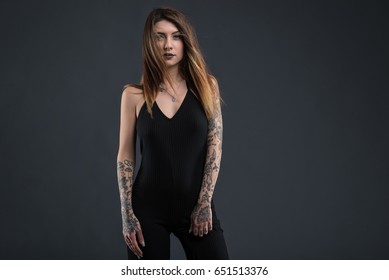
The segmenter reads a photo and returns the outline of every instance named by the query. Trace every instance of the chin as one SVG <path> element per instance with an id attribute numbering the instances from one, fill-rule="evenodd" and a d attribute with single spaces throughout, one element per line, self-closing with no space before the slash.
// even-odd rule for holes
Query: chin
<path id="1" fill-rule="evenodd" d="M 166 64 L 167 67 L 170 67 L 179 66 L 180 63 L 178 62 L 171 62 L 167 61 Z"/>

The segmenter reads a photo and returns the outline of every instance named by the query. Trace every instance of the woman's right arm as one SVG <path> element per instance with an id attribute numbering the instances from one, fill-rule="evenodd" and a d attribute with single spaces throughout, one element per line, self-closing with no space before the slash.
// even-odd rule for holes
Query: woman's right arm
<path id="1" fill-rule="evenodd" d="M 122 92 L 121 102 L 120 125 L 120 137 L 119 148 L 117 158 L 117 169 L 118 181 L 121 205 L 121 210 L 123 231 L 123 235 L 126 243 L 132 252 L 138 256 L 138 258 L 144 256 L 138 244 L 138 242 L 144 246 L 144 240 L 140 224 L 134 213 L 132 206 L 132 190 L 134 178 L 136 154 L 136 105 L 139 100 L 139 90 L 132 87 L 128 87 Z"/>

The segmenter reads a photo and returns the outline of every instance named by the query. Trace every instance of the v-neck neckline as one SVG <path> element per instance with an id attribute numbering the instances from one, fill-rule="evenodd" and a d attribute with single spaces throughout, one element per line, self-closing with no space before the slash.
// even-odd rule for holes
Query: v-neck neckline
<path id="1" fill-rule="evenodd" d="M 155 101 L 156 106 L 160 112 L 165 118 L 169 120 L 173 120 L 180 111 L 182 106 L 184 105 L 185 100 L 186 100 L 189 93 L 189 88 L 187 88 L 187 91 L 178 109 L 175 113 L 171 118 L 167 117 L 163 111 L 161 109 L 158 104 L 156 100 Z"/>

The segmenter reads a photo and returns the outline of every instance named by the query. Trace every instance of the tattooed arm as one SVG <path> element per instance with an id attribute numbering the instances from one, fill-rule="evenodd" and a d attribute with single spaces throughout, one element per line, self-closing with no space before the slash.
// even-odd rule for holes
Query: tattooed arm
<path id="1" fill-rule="evenodd" d="M 139 257 L 144 256 L 138 244 L 138 242 L 144 246 L 144 240 L 140 224 L 132 208 L 132 190 L 134 178 L 135 165 L 136 129 L 136 105 L 139 100 L 139 93 L 135 88 L 129 87 L 122 92 L 121 106 L 120 129 L 120 141 L 117 159 L 117 172 L 120 198 L 123 232 L 124 240 L 132 252 Z"/>
<path id="2" fill-rule="evenodd" d="M 212 219 L 211 202 L 219 171 L 222 153 L 222 145 L 223 125 L 220 101 L 218 98 L 217 103 L 217 109 L 213 117 L 209 120 L 208 127 L 207 150 L 202 184 L 197 203 L 192 213 L 192 223 L 189 232 L 193 232 L 194 235 L 204 236 L 202 234 L 207 234 L 209 230 L 212 230 Z M 219 91 L 216 80 L 214 80 L 216 89 Z"/>
<path id="3" fill-rule="evenodd" d="M 122 221 L 123 232 L 131 233 L 131 232 L 135 231 L 137 226 L 138 226 L 138 222 L 134 215 L 132 207 L 132 195 L 133 177 L 135 169 L 135 162 L 127 159 L 123 161 L 118 160 L 117 164 L 119 192 L 120 196 Z"/>

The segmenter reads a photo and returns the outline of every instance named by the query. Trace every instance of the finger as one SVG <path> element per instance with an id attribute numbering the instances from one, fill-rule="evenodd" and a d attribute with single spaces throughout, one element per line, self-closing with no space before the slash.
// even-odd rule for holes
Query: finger
<path id="1" fill-rule="evenodd" d="M 193 233 L 196 237 L 198 234 L 198 228 L 196 225 L 193 230 Z"/>
<path id="2" fill-rule="evenodd" d="M 208 225 L 207 223 L 204 227 L 204 235 L 207 235 L 208 233 Z"/>
<path id="3" fill-rule="evenodd" d="M 138 238 L 139 243 L 144 247 L 145 247 L 145 243 L 142 230 L 140 228 L 137 232 Z"/>
<path id="4" fill-rule="evenodd" d="M 131 251 L 139 260 L 140 258 L 140 257 L 136 252 L 135 248 L 134 248 L 133 244 L 129 244 L 131 245 L 129 247 Z"/>
<path id="5" fill-rule="evenodd" d="M 129 233 L 125 233 L 127 234 L 124 234 L 126 244 L 133 254 L 135 254 L 138 258 L 139 259 L 140 257 L 133 244 L 133 241 L 131 239 L 131 235 Z"/>
<path id="6" fill-rule="evenodd" d="M 130 248 L 131 241 L 130 236 L 127 234 L 125 234 L 124 237 L 125 242 Z"/>
<path id="7" fill-rule="evenodd" d="M 138 256 L 143 257 L 143 253 L 139 247 L 138 243 L 136 239 L 136 234 L 134 231 L 131 235 L 131 241 L 135 251 L 133 252 Z"/>
<path id="8" fill-rule="evenodd" d="M 128 244 L 126 245 L 130 247 L 131 243 L 132 244 L 130 240 L 126 238 L 125 241 L 125 243 Z"/>
<path id="9" fill-rule="evenodd" d="M 211 219 L 208 223 L 208 227 L 209 231 L 212 231 L 213 227 L 212 221 Z"/>
<path id="10" fill-rule="evenodd" d="M 126 238 L 126 240 L 125 240 L 128 247 L 131 251 L 135 254 L 132 242 L 130 239 Z"/>
<path id="11" fill-rule="evenodd" d="M 197 226 L 196 222 L 193 220 L 191 220 L 190 228 L 190 232 L 188 233 L 193 233 L 195 236 L 194 231 L 194 230 Z"/>
<path id="12" fill-rule="evenodd" d="M 135 241 L 132 244 L 134 248 L 134 251 L 138 257 L 139 259 L 139 257 L 143 257 L 143 253 L 140 248 L 140 246 L 137 240 L 136 241 L 136 236 L 134 237 Z"/>
<path id="13" fill-rule="evenodd" d="M 203 223 L 199 225 L 199 235 L 201 238 L 204 234 L 204 231 L 205 223 Z"/>
<path id="14" fill-rule="evenodd" d="M 135 251 L 134 248 L 130 235 L 126 235 L 125 237 L 125 241 L 130 250 L 135 254 L 137 253 Z"/>
<path id="15" fill-rule="evenodd" d="M 209 212 L 210 212 L 208 223 L 208 226 L 210 232 L 213 228 L 212 222 L 213 220 L 212 214 L 212 210 L 211 208 Z"/>

